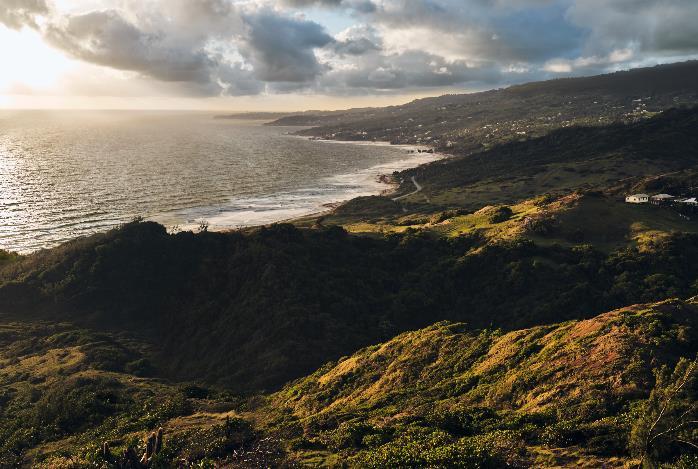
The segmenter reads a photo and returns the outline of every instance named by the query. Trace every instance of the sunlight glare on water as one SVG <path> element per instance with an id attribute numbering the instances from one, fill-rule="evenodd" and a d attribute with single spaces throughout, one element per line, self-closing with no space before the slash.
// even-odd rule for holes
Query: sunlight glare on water
<path id="1" fill-rule="evenodd" d="M 427 160 L 427 156 L 407 156 L 404 148 L 319 142 L 286 135 L 296 129 L 264 126 L 257 122 L 215 119 L 204 113 L 48 111 L 1 111 L 0 116 L 0 248 L 24 253 L 52 246 L 73 238 L 105 230 L 141 215 L 168 225 L 190 226 L 205 218 L 215 228 L 246 226 L 277 221 L 319 210 L 326 204 L 357 196 L 377 193 L 386 187 L 375 181 L 378 175 L 416 165 Z"/>

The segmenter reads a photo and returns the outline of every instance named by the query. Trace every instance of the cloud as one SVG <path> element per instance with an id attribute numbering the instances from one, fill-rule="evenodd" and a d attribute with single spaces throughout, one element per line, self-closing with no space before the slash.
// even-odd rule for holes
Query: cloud
<path id="1" fill-rule="evenodd" d="M 631 47 L 643 53 L 666 54 L 695 54 L 698 50 L 698 1 L 691 0 L 576 0 L 566 16 L 570 21 L 588 29 L 590 33 L 588 48 L 594 51 Z"/>
<path id="2" fill-rule="evenodd" d="M 546 62 L 543 66 L 543 70 L 549 72 L 557 74 L 569 74 L 575 71 L 587 74 L 592 74 L 597 73 L 615 64 L 624 63 L 633 58 L 634 54 L 632 50 L 628 49 L 617 49 L 605 56 L 585 56 L 572 59 L 554 59 Z"/>
<path id="3" fill-rule="evenodd" d="M 289 82 L 293 83 L 310 82 L 324 70 L 313 51 L 334 42 L 334 38 L 327 33 L 323 27 L 315 22 L 283 16 L 271 10 L 265 9 L 243 16 L 247 31 L 240 44 L 240 52 L 252 66 L 258 79 L 267 82 Z"/>
<path id="4" fill-rule="evenodd" d="M 181 81 L 204 83 L 209 80 L 210 68 L 215 64 L 201 48 L 181 48 L 168 44 L 166 38 L 156 33 L 150 33 L 140 29 L 114 10 L 106 10 L 68 17 L 59 23 L 48 25 L 44 35 L 50 43 L 73 56 L 85 61 L 122 70 L 135 71 L 163 81 Z"/>
<path id="5" fill-rule="evenodd" d="M 281 0 L 282 5 L 294 8 L 322 7 L 327 8 L 345 8 L 354 10 L 363 13 L 371 13 L 376 11 L 376 4 L 371 0 Z"/>
<path id="6" fill-rule="evenodd" d="M 12 29 L 20 29 L 25 26 L 29 26 L 36 27 L 36 17 L 48 14 L 49 10 L 45 0 L 3 0 L 0 4 L 0 23 Z"/>
<path id="7" fill-rule="evenodd" d="M 111 10 L 93 11 L 82 14 L 59 16 L 47 24 L 43 30 L 44 38 L 54 46 L 83 61 L 120 70 L 129 71 L 161 81 L 188 84 L 191 94 L 226 95 L 259 94 L 271 83 L 288 82 L 286 86 L 277 85 L 275 89 L 298 89 L 299 85 L 311 82 L 326 69 L 318 60 L 314 50 L 334 43 L 335 39 L 317 23 L 266 8 L 239 9 L 226 0 L 169 0 L 167 16 L 143 6 L 133 6 L 131 11 Z M 343 44 L 346 48 L 356 50 L 360 45 Z"/>
<path id="8" fill-rule="evenodd" d="M 502 79 L 501 73 L 493 66 L 470 67 L 465 61 L 449 61 L 440 56 L 420 51 L 412 50 L 399 53 L 386 55 L 377 53 L 363 56 L 359 60 L 344 67 L 338 67 L 328 72 L 319 83 L 319 90 L 331 94 L 349 94 L 381 92 L 421 88 L 440 88 L 457 85 L 470 84 L 494 84 Z"/>
<path id="9" fill-rule="evenodd" d="M 356 56 L 363 55 L 370 52 L 380 52 L 383 48 L 382 39 L 375 29 L 366 25 L 355 25 L 341 32 L 336 36 L 332 46 L 333 51 L 340 56 Z"/>
<path id="10" fill-rule="evenodd" d="M 494 86 L 554 76 L 597 73 L 629 66 L 698 56 L 698 0 L 148 0 L 102 0 L 110 9 L 71 8 L 67 11 L 51 8 L 47 0 L 0 0 L 0 23 L 13 29 L 34 28 L 53 46 L 82 61 L 126 72 L 141 82 L 149 80 L 165 89 L 193 95 L 245 95 L 299 92 L 346 95 L 353 94 L 403 92 L 429 88 Z M 351 23 L 344 31 L 332 36 L 322 23 L 334 30 Z M 92 0 L 84 5 L 101 4 Z"/>

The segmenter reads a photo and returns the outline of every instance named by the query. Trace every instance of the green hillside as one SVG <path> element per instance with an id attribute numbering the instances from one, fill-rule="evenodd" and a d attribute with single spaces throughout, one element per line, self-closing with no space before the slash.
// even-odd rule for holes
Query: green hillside
<path id="1" fill-rule="evenodd" d="M 485 92 L 420 99 L 404 105 L 381 108 L 357 109 L 324 113 L 307 113 L 282 118 L 272 123 L 276 125 L 304 125 L 313 127 L 300 133 L 332 139 L 388 141 L 405 144 L 425 144 L 453 154 L 467 154 L 507 142 L 543 136 L 557 129 L 578 125 L 605 125 L 613 122 L 637 120 L 673 107 L 698 104 L 698 61 L 686 62 L 632 70 L 605 75 L 538 82 Z"/>
<path id="2" fill-rule="evenodd" d="M 95 331 L 125 333 L 151 346 L 148 357 L 160 377 L 217 383 L 238 391 L 269 390 L 311 371 L 323 363 L 408 330 L 445 320 L 468 322 L 474 327 L 492 326 L 512 329 L 590 316 L 625 304 L 698 294 L 698 235 L 676 233 L 658 240 L 652 250 L 624 248 L 606 253 L 586 245 L 539 245 L 521 238 L 495 244 L 469 234 L 446 239 L 416 232 L 376 239 L 352 236 L 338 228 L 302 230 L 284 224 L 250 233 L 180 233 L 172 236 L 157 224 L 136 222 L 119 229 L 19 259 L 0 269 L 0 309 L 15 318 L 67 322 Z"/>
<path id="3" fill-rule="evenodd" d="M 698 159 L 698 108 L 667 111 L 650 119 L 630 124 L 617 124 L 600 127 L 576 127 L 555 131 L 544 137 L 503 145 L 467 156 L 451 158 L 395 174 L 393 178 L 403 182 L 395 195 L 408 195 L 396 202 L 386 197 L 361 198 L 349 202 L 321 219 L 322 225 L 338 224 L 356 233 L 400 233 L 410 228 L 428 232 L 451 235 L 468 233 L 483 226 L 477 211 L 489 206 L 508 205 L 517 216 L 513 219 L 537 218 L 562 207 L 544 206 L 557 199 L 563 199 L 573 193 L 601 193 L 609 203 L 602 203 L 593 209 L 590 204 L 583 204 L 585 216 L 594 218 L 594 210 L 598 209 L 596 220 L 606 221 L 587 241 L 605 249 L 622 245 L 633 239 L 629 225 L 638 224 L 636 231 L 642 231 L 645 222 L 661 231 L 695 231 L 694 222 L 678 217 L 675 211 L 625 207 L 619 203 L 628 192 L 670 192 L 676 195 L 692 195 L 694 177 L 692 171 Z M 495 224 L 498 232 L 506 232 L 506 239 L 522 233 L 521 226 L 509 224 Z M 316 223 L 316 218 L 298 221 L 299 226 L 310 226 Z M 408 196 L 414 190 L 412 178 L 418 181 L 423 190 Z M 657 224 L 647 219 L 657 217 Z M 577 244 L 585 240 L 578 237 Z"/>
<path id="4" fill-rule="evenodd" d="M 388 109 L 363 109 L 327 115 L 328 128 L 308 131 L 335 138 L 404 140 L 448 149 L 455 156 L 393 175 L 395 193 L 354 199 L 328 212 L 287 223 L 227 232 L 169 232 L 162 225 L 138 219 L 112 230 L 24 256 L 0 250 L 0 467 L 377 467 L 654 467 L 685 468 L 698 466 L 696 425 L 698 282 L 698 210 L 689 205 L 626 205 L 624 195 L 639 192 L 697 196 L 698 124 L 696 61 L 598 77 L 539 83 L 474 95 L 438 97 Z M 506 119 L 525 119 L 526 130 Z"/>
<path id="5" fill-rule="evenodd" d="M 140 455 L 144 450 L 143 437 L 162 427 L 164 444 L 151 466 L 170 467 L 177 461 L 190 467 L 212 467 L 216 462 L 230 467 L 293 466 L 328 467 L 628 467 L 639 460 L 672 462 L 683 450 L 679 440 L 692 437 L 690 427 L 670 430 L 675 423 L 695 419 L 696 377 L 698 342 L 696 323 L 698 308 L 693 302 L 672 301 L 627 307 L 583 321 L 571 321 L 509 332 L 496 329 L 474 330 L 463 324 L 443 322 L 418 331 L 409 332 L 336 361 L 270 395 L 241 397 L 199 385 L 177 385 L 145 376 L 149 372 L 135 343 L 110 335 L 97 335 L 63 325 L 11 323 L 0 328 L 0 391 L 2 398 L 0 461 L 1 465 L 28 464 L 38 467 L 106 467 L 125 463 L 123 451 L 130 446 Z M 689 467 L 694 461 L 686 456 L 677 467 Z M 656 420 L 667 402 L 671 408 Z"/>
<path id="6" fill-rule="evenodd" d="M 647 424 L 642 415 L 651 411 L 646 400 L 656 381 L 650 370 L 665 366 L 672 371 L 683 358 L 693 358 L 698 351 L 695 333 L 696 309 L 692 304 L 672 301 L 626 308 L 588 319 L 506 333 L 496 330 L 472 331 L 460 324 L 440 323 L 420 331 L 403 334 L 384 344 L 373 346 L 325 367 L 309 377 L 293 383 L 271 398 L 270 406 L 283 414 L 281 427 L 297 425 L 303 428 L 298 457 L 318 457 L 322 455 L 302 448 L 324 447 L 329 461 L 338 452 L 358 467 L 542 467 L 579 464 L 585 467 L 620 467 L 642 451 L 637 438 Z M 696 387 L 682 397 L 688 402 L 695 398 Z M 659 453 L 668 450 L 657 445 L 648 449 Z"/>

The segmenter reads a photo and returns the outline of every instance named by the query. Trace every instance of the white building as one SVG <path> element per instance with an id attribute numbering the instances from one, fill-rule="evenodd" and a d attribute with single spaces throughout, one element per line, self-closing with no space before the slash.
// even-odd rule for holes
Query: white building
<path id="1" fill-rule="evenodd" d="M 630 195 L 625 198 L 625 202 L 628 203 L 633 203 L 637 204 L 648 203 L 649 201 L 649 195 L 645 194 L 633 194 L 635 195 Z"/>
<path id="2" fill-rule="evenodd" d="M 667 194 L 658 194 L 651 197 L 650 198 L 650 202 L 654 204 L 660 204 L 672 202 L 675 198 L 674 196 Z"/>
<path id="3" fill-rule="evenodd" d="M 695 197 L 691 197 L 693 198 L 689 198 L 684 200 L 679 201 L 682 203 L 692 205 L 698 205 L 698 201 Z"/>

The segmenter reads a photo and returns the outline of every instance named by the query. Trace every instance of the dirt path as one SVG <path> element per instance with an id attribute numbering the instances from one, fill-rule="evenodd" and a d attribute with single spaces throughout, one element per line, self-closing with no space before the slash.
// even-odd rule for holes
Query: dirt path
<path id="1" fill-rule="evenodd" d="M 398 201 L 408 197 L 417 193 L 421 192 L 423 188 L 416 180 L 414 176 L 412 176 L 411 179 L 416 188 L 416 190 L 402 196 L 391 199 L 394 201 Z"/>

